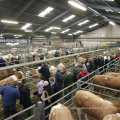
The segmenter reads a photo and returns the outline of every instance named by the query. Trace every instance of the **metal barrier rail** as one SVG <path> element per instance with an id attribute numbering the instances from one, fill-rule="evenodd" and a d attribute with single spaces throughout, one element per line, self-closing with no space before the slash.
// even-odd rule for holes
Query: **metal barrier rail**
<path id="1" fill-rule="evenodd" d="M 45 99 L 44 100 L 43 102 L 38 102 L 38 105 L 35 107 L 36 111 L 35 115 L 37 115 L 38 120 L 44 120 L 40 118 L 45 118 L 49 116 L 49 115 L 48 113 L 45 117 L 45 110 L 46 110 L 51 107 L 58 102 L 70 95 L 74 93 L 78 90 L 81 89 L 80 86 L 87 83 L 88 84 L 92 86 L 97 86 L 105 89 L 110 90 L 117 92 L 119 91 L 115 89 L 113 89 L 106 87 L 101 86 L 90 83 L 89 82 L 92 78 L 92 77 L 82 84 L 80 84 L 81 80 L 89 76 L 89 75 L 82 78 L 75 83 L 74 83 L 71 85 L 65 88 L 51 96 Z M 99 74 L 100 73 L 100 69 L 103 68 L 104 71 L 107 72 L 109 71 L 110 67 L 113 67 L 114 65 L 114 70 L 116 70 L 118 65 L 120 61 L 120 59 L 118 60 L 116 60 L 116 59 L 112 61 L 100 68 L 99 68 L 91 73 L 90 72 L 91 77 L 93 75 Z M 58 100 L 46 107 L 45 108 L 45 100 L 46 101 L 51 98 L 52 98 L 57 95 L 61 93 L 62 94 L 63 92 L 63 97 L 62 97 Z M 22 113 L 23 113 L 29 109 L 26 109 L 14 115 L 9 117 L 10 118 L 8 118 L 4 120 L 9 120 L 21 114 Z M 63 104 L 67 104 L 68 102 L 72 102 L 72 104 L 68 105 L 68 107 L 72 107 L 70 106 L 74 105 L 74 101 L 73 103 L 74 98 L 73 96 L 72 98 L 64 102 Z M 73 88 L 72 91 L 67 94 L 64 95 L 64 91 L 70 88 L 70 87 L 74 87 L 75 86 L 74 90 Z M 34 119 L 36 120 L 36 116 L 33 115 L 31 117 L 28 117 L 31 118 L 33 116 L 34 116 Z M 41 114 L 39 110 L 41 110 L 42 108 Z M 92 91 L 91 88 L 90 90 Z"/>
<path id="2" fill-rule="evenodd" d="M 12 69 L 22 67 L 32 65 L 39 64 L 45 62 L 49 62 L 50 61 L 62 59 L 66 58 L 73 57 L 81 55 L 95 52 L 104 51 L 104 49 L 100 49 L 98 50 L 91 51 L 80 53 L 79 53 L 71 55 L 64 56 L 55 58 L 53 58 L 42 60 L 31 62 L 23 63 L 9 66 L 0 68 L 0 72 L 1 70 Z"/>

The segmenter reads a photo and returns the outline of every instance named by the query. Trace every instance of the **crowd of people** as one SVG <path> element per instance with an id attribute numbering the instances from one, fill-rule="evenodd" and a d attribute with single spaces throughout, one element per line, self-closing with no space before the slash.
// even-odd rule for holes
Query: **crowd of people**
<path id="1" fill-rule="evenodd" d="M 57 71 L 54 76 L 51 77 L 50 73 L 49 68 L 45 63 L 42 63 L 41 68 L 38 70 L 41 75 L 41 79 L 40 80 L 37 84 L 36 87 L 38 90 L 32 94 L 39 96 L 39 100 L 43 101 L 43 100 L 65 88 L 74 83 L 79 79 L 82 78 L 87 75 L 89 76 L 90 72 L 91 72 L 102 66 L 106 64 L 110 61 L 114 59 L 115 58 L 110 56 L 106 56 L 102 57 L 103 56 L 99 55 L 95 57 L 97 58 L 91 59 L 93 58 L 88 58 L 85 62 L 77 63 L 75 65 L 72 72 L 68 70 L 65 70 L 64 72 L 59 69 L 57 69 Z M 14 82 L 13 81 L 13 85 L 9 86 L 7 86 L 7 85 L 2 88 L 0 88 L 0 94 L 2 95 L 3 107 L 4 117 L 6 118 L 15 113 L 16 113 L 16 108 L 15 110 L 16 104 L 16 100 L 19 99 L 20 99 L 20 103 L 23 107 L 23 109 L 27 108 L 27 107 L 31 106 L 30 91 L 29 87 L 21 82 L 22 81 L 18 81 L 18 83 Z M 45 106 L 47 106 L 56 101 L 61 97 L 61 95 L 60 93 L 49 99 L 45 101 Z M 67 94 L 71 91 L 71 87 L 70 89 L 65 90 L 65 94 Z M 65 98 L 69 100 L 71 96 L 69 96 Z M 49 112 L 50 108 L 49 110 L 46 112 Z M 15 120 L 18 118 L 14 118 Z M 18 87 L 18 88 L 16 87 L 17 85 Z M 85 78 L 84 81 L 86 80 Z M 87 85 L 83 86 L 84 87 Z"/>

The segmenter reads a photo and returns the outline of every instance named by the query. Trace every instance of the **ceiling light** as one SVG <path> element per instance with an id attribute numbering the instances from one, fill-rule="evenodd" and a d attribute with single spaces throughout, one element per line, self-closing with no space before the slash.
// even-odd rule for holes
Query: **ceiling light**
<path id="1" fill-rule="evenodd" d="M 28 28 L 32 25 L 31 23 L 27 23 L 22 27 L 21 28 L 22 30 L 26 30 Z"/>
<path id="2" fill-rule="evenodd" d="M 45 10 L 38 14 L 39 17 L 44 17 L 49 13 L 55 9 L 51 7 L 46 8 Z"/>
<path id="3" fill-rule="evenodd" d="M 49 27 L 49 28 L 44 31 L 47 32 L 48 32 L 54 29 L 57 29 L 58 30 L 62 28 L 58 27 Z"/>
<path id="4" fill-rule="evenodd" d="M 4 38 L 2 37 L 1 35 L 0 39 Z"/>
<path id="5" fill-rule="evenodd" d="M 3 34 L 0 34 L 0 38 L 2 35 Z"/>
<path id="6" fill-rule="evenodd" d="M 16 34 L 13 36 L 17 37 L 15 36 L 21 37 L 24 35 Z"/>
<path id="7" fill-rule="evenodd" d="M 73 6 L 84 11 L 88 10 L 87 9 L 82 3 L 77 0 L 73 1 L 74 0 L 69 0 L 68 3 Z"/>
<path id="8" fill-rule="evenodd" d="M 84 35 L 81 35 L 82 38 Z"/>
<path id="9" fill-rule="evenodd" d="M 91 28 L 95 27 L 99 25 L 97 22 L 96 24 L 90 25 L 89 28 Z"/>
<path id="10" fill-rule="evenodd" d="M 105 37 L 105 35 L 100 35 L 103 37 Z"/>
<path id="11" fill-rule="evenodd" d="M 69 29 L 67 29 L 63 31 L 60 33 L 65 33 L 71 30 Z"/>
<path id="12" fill-rule="evenodd" d="M 69 34 L 67 35 L 72 36 L 74 34 Z"/>
<path id="13" fill-rule="evenodd" d="M 42 36 L 36 35 L 33 37 L 46 37 L 44 36 L 40 35 Z"/>
<path id="14" fill-rule="evenodd" d="M 104 1 L 112 2 L 115 0 L 106 0 Z"/>
<path id="15" fill-rule="evenodd" d="M 112 21 L 109 21 L 109 24 L 114 25 L 116 24 Z"/>
<path id="16" fill-rule="evenodd" d="M 89 22 L 89 20 L 86 20 L 82 22 L 77 25 L 80 26 Z"/>
<path id="17" fill-rule="evenodd" d="M 25 30 L 25 32 L 34 32 L 31 30 Z"/>
<path id="18" fill-rule="evenodd" d="M 62 20 L 62 22 L 66 22 L 74 18 L 75 17 L 77 16 L 74 15 L 70 15 L 70 16 Z"/>
<path id="19" fill-rule="evenodd" d="M 76 32 L 72 33 L 75 35 L 76 35 L 83 32 L 84 31 L 78 31 Z"/>
<path id="20" fill-rule="evenodd" d="M 58 34 L 55 32 L 51 32 L 51 34 Z"/>
<path id="21" fill-rule="evenodd" d="M 7 20 L 1 20 L 2 23 L 14 24 L 18 24 L 18 22 L 17 21 Z"/>

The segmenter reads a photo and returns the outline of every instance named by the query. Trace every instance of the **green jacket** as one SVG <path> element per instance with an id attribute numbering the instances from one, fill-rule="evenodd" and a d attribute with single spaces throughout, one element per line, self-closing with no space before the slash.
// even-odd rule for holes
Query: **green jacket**
<path id="1" fill-rule="evenodd" d="M 74 77 L 72 73 L 67 73 L 69 74 L 65 74 L 63 75 L 64 87 L 68 87 L 70 85 L 74 83 Z"/>

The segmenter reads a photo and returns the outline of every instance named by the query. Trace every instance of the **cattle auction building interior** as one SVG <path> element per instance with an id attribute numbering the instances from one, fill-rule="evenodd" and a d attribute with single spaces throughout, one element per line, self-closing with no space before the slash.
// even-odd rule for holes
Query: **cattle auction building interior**
<path id="1" fill-rule="evenodd" d="M 120 120 L 120 0 L 0 0 L 0 120 Z"/>

